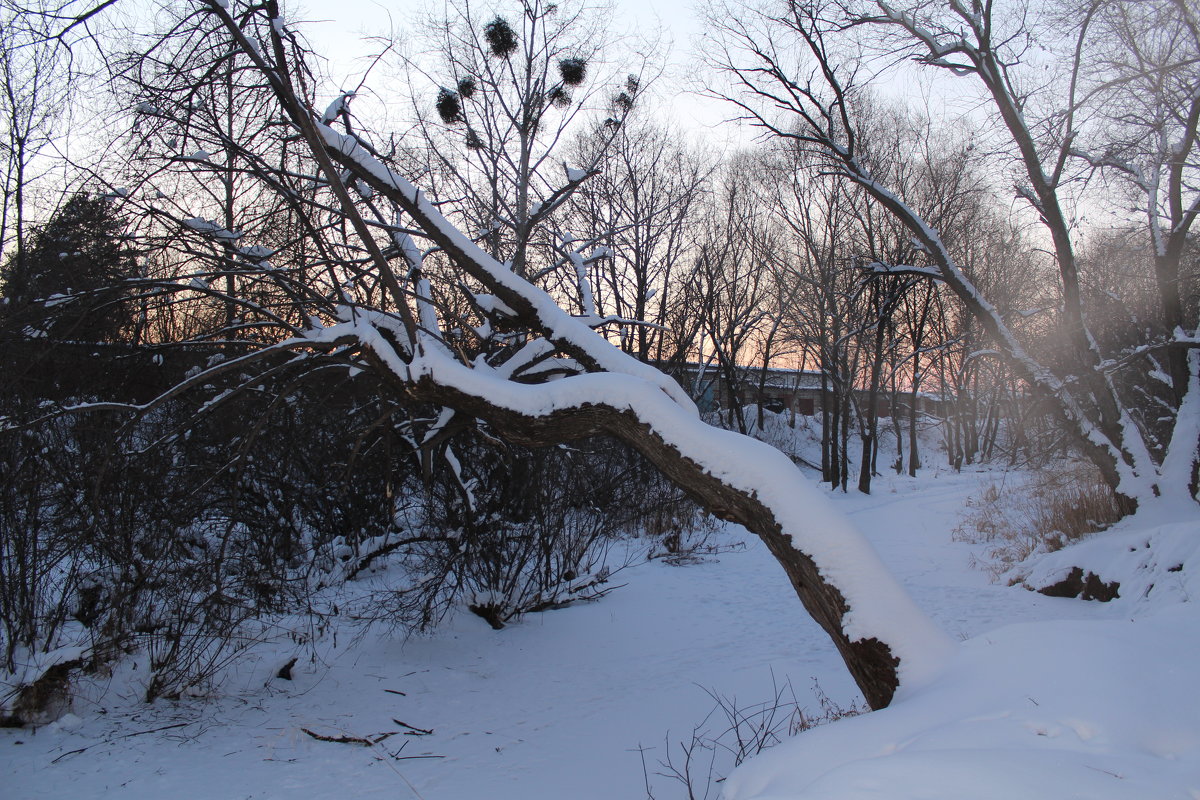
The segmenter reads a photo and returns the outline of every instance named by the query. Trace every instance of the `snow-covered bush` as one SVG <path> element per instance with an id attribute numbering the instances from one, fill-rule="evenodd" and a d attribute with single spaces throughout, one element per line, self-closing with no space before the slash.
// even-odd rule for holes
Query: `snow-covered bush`
<path id="1" fill-rule="evenodd" d="M 436 625 L 448 610 L 461 604 L 498 628 L 522 614 L 605 594 L 608 574 L 624 565 L 633 551 L 623 547 L 615 560 L 609 558 L 612 543 L 619 539 L 643 534 L 664 542 L 694 524 L 699 515 L 695 507 L 633 451 L 615 442 L 588 439 L 570 446 L 531 449 L 497 443 L 480 428 L 471 428 L 454 439 L 458 473 L 435 472 L 426 494 L 420 499 L 423 541 L 399 555 L 409 579 L 400 587 L 386 589 L 374 615 L 409 628 L 424 629 Z"/>
<path id="2" fill-rule="evenodd" d="M 422 476 L 411 429 L 430 409 L 396 405 L 365 375 L 281 370 L 270 378 L 228 372 L 121 427 L 101 416 L 84 413 L 0 433 L 3 454 L 0 562 L 0 647 L 8 673 L 16 674 L 18 654 L 82 646 L 88 664 L 101 664 L 130 651 L 149 657 L 146 697 L 173 696 L 202 688 L 241 647 L 262 635 L 254 619 L 310 607 L 310 595 L 378 566 L 394 567 L 390 584 L 360 616 L 385 619 L 405 629 L 429 629 L 453 606 L 470 607 L 498 627 L 516 616 L 607 592 L 607 575 L 630 559 L 635 548 L 623 548 L 616 564 L 607 560 L 612 541 L 630 536 L 681 537 L 699 516 L 696 507 L 627 447 L 597 440 L 557 448 L 530 449 L 498 444 L 481 429 L 470 426 L 453 441 L 462 460 L 458 476 L 443 468 Z M 192 360 L 221 363 L 217 352 L 193 354 Z"/>
<path id="3" fill-rule="evenodd" d="M 77 549 L 56 523 L 56 510 L 61 507 L 64 483 L 71 478 L 70 458 L 59 446 L 66 438 L 61 424 L 38 430 L 6 431 L 0 438 L 0 658 L 0 668 L 12 670 L 18 648 L 32 648 L 55 632 L 68 616 L 67 599 L 76 580 L 75 572 L 71 567 Z"/>
<path id="4" fill-rule="evenodd" d="M 250 622 L 259 616 L 302 608 L 312 587 L 339 581 L 345 562 L 359 557 L 362 544 L 396 532 L 415 493 L 415 467 L 397 446 L 395 427 L 376 424 L 397 409 L 382 408 L 370 389 L 327 376 L 300 382 L 286 372 L 246 387 L 238 375 L 200 387 L 121 427 L 102 415 L 79 413 L 0 432 L 0 611 L 0 651 L 5 671 L 14 675 L 26 655 L 67 646 L 82 648 L 81 666 L 96 666 L 130 651 L 149 655 L 146 697 L 173 696 L 203 685 L 240 645 L 261 635 Z M 19 404 L 10 395 L 4 405 L 11 414 Z"/>

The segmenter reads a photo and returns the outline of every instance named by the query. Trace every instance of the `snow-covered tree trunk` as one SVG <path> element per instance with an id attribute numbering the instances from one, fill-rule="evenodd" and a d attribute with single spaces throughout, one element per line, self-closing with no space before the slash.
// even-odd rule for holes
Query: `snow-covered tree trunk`
<path id="1" fill-rule="evenodd" d="M 614 435 L 633 446 L 690 495 L 720 517 L 742 524 L 760 536 L 785 570 L 807 610 L 830 636 L 870 705 L 887 706 L 899 685 L 924 682 L 936 673 L 955 645 L 917 609 L 865 540 L 783 454 L 766 444 L 703 424 L 693 403 L 674 380 L 618 349 L 592 329 L 596 319 L 570 316 L 552 297 L 491 256 L 451 224 L 430 199 L 384 162 L 359 134 L 338 132 L 311 113 L 311 104 L 297 90 L 294 41 L 273 0 L 235 20 L 220 0 L 206 0 L 209 11 L 270 84 L 282 111 L 313 155 L 347 229 L 396 304 L 391 313 L 342 300 L 331 319 L 309 319 L 310 326 L 280 346 L 352 353 L 381 374 L 398 395 L 486 420 L 490 427 L 518 444 L 547 445 L 597 434 Z M 455 274 L 447 290 L 466 292 L 488 320 L 516 334 L 502 354 L 465 359 L 455 342 L 464 334 L 460 318 L 441 318 L 420 263 L 426 253 L 439 253 Z M 565 198 L 589 175 L 568 170 L 568 181 L 554 196 Z M 393 206 L 395 224 L 363 216 L 386 202 Z M 385 251 L 375 239 L 377 231 L 389 234 L 397 245 Z M 350 185 L 373 200 L 363 204 L 348 191 Z M 262 31 L 263 45 L 250 41 L 250 29 Z M 483 287 L 487 295 L 466 289 L 466 283 Z M 399 257 L 402 273 L 390 264 Z"/>

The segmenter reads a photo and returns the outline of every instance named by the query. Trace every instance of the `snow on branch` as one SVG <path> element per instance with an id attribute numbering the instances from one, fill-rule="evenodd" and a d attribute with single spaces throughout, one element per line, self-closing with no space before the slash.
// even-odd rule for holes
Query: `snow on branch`
<path id="1" fill-rule="evenodd" d="M 655 369 L 623 353 L 597 334 L 584 322 L 573 317 L 561 308 L 548 294 L 512 272 L 450 223 L 427 197 L 404 177 L 394 172 L 363 147 L 357 138 L 344 135 L 323 124 L 317 124 L 316 129 L 323 138 L 332 156 L 406 211 L 435 243 L 440 246 L 455 265 L 483 283 L 519 317 L 527 320 L 542 329 L 551 341 L 576 358 L 590 370 L 629 374 L 650 382 L 690 413 L 698 414 L 694 404 L 677 382 Z"/>
<path id="2" fill-rule="evenodd" d="M 876 274 L 921 276 L 937 280 L 944 280 L 941 271 L 935 267 L 920 266 L 897 264 L 887 264 L 879 261 L 870 263 L 865 266 L 865 271 Z"/>
<path id="3" fill-rule="evenodd" d="M 359 241 L 351 246 L 370 255 L 362 260 L 390 293 L 391 312 L 342 305 L 334 325 L 317 323 L 280 346 L 319 350 L 344 349 L 396 378 L 387 382 L 413 401 L 456 410 L 466 419 L 478 419 L 515 444 L 548 445 L 600 434 L 615 436 L 637 450 L 692 497 L 720 517 L 743 524 L 765 540 L 786 571 L 806 608 L 831 637 L 869 702 L 877 708 L 889 703 L 897 687 L 912 688 L 935 678 L 955 649 L 954 643 L 924 616 L 880 561 L 866 540 L 785 455 L 770 445 L 704 424 L 685 390 L 673 378 L 617 349 L 582 318 L 574 317 L 547 293 L 491 256 L 444 217 L 437 205 L 386 163 L 361 136 L 335 131 L 300 100 L 288 76 L 293 74 L 276 27 L 271 28 L 274 63 L 268 63 L 231 16 L 208 0 L 209 6 L 264 75 L 291 121 L 301 133 L 339 206 L 337 211 Z M 389 226 L 365 221 L 362 196 L 353 197 L 347 181 L 355 181 L 373 191 L 372 209 L 383 198 L 404 212 L 414 232 L 445 257 L 449 264 L 495 299 L 494 312 L 504 309 L 511 363 L 467 356 L 433 334 L 432 302 L 412 247 L 402 240 L 385 256 L 376 240 Z M 409 287 L 400 287 L 393 265 L 398 250 L 410 267 Z M 567 192 L 587 178 L 589 172 L 567 172 Z M 247 12 L 275 16 L 274 2 Z M 831 128 L 841 130 L 841 111 L 831 119 Z M 420 324 L 413 319 L 415 282 Z M 588 261 L 577 249 L 576 269 Z"/>
<path id="4" fill-rule="evenodd" d="M 889 576 L 871 547 L 810 483 L 799 479 L 789 459 L 777 449 L 744 436 L 712 428 L 691 415 L 681 414 L 677 405 L 644 380 L 623 374 L 587 374 L 532 386 L 498 379 L 495 373 L 479 370 L 445 358 L 418 356 L 407 366 L 409 377 L 431 400 L 466 409 L 480 406 L 479 398 L 487 398 L 491 421 L 508 435 L 543 444 L 564 426 L 575 436 L 601 432 L 616 433 L 613 427 L 626 427 L 624 439 L 634 430 L 651 430 L 662 444 L 655 447 L 634 436 L 635 445 L 662 467 L 665 447 L 680 459 L 668 473 L 678 475 L 681 463 L 690 465 L 712 481 L 706 503 L 720 507 L 723 502 L 761 504 L 796 549 L 812 558 L 823 579 L 839 589 L 852 612 L 843 623 L 850 641 L 885 641 L 900 660 L 901 683 L 917 685 L 933 677 L 953 649 L 953 643 L 921 614 L 899 585 Z M 740 499 L 721 499 L 732 488 Z"/>
<path id="5" fill-rule="evenodd" d="M 227 230 L 217 222 L 198 217 L 183 219 L 183 225 L 190 229 L 206 235 L 223 242 L 230 243 L 236 242 L 244 235 L 240 232 Z"/>

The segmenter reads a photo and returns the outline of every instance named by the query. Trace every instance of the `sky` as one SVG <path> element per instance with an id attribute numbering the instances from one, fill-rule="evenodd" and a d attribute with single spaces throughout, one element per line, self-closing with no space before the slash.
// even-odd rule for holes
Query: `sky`
<path id="1" fill-rule="evenodd" d="M 697 143 L 725 151 L 751 147 L 760 133 L 747 125 L 727 121 L 737 112 L 731 105 L 688 91 L 685 87 L 698 85 L 703 74 L 696 41 L 702 30 L 697 9 L 705 0 L 591 0 L 595 4 L 607 3 L 613 10 L 611 23 L 614 35 L 647 36 L 661 29 L 668 71 L 660 83 L 660 90 L 654 98 L 656 115 L 685 129 Z M 298 16 L 309 23 L 304 27 L 318 51 L 330 59 L 332 72 L 346 76 L 346 88 L 354 88 L 363 68 L 363 55 L 372 52 L 370 45 L 363 45 L 363 36 L 387 31 L 390 25 L 399 31 L 414 30 L 418 13 L 447 5 L 447 0 L 300 0 Z M 893 65 L 888 74 L 873 84 L 883 94 L 932 111 L 940 110 L 951 118 L 962 115 L 982 121 L 971 82 L 939 73 Z"/>
<path id="2" fill-rule="evenodd" d="M 397 30 L 411 29 L 411 18 L 422 8 L 437 5 L 414 2 L 387 2 L 383 0 L 335 0 L 337 4 L 308 0 L 302 4 L 301 18 L 310 21 L 305 30 L 320 51 L 330 59 L 334 74 L 355 75 L 363 69 L 355 57 L 365 53 L 361 35 L 387 30 L 389 14 Z M 612 23 L 616 33 L 638 35 L 662 28 L 669 70 L 675 71 L 674 84 L 682 83 L 685 76 L 694 72 L 691 42 L 700 30 L 694 9 L 698 0 L 609 0 L 614 10 Z M 709 145 L 724 149 L 748 146 L 754 133 L 741 126 L 724 123 L 731 112 L 726 105 L 685 91 L 663 92 L 658 99 L 661 115 L 675 122 Z"/>

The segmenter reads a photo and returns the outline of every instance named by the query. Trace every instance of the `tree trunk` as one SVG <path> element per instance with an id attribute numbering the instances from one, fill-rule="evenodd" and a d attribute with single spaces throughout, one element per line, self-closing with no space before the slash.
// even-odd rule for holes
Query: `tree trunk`
<path id="1" fill-rule="evenodd" d="M 829 389 L 829 381 L 827 365 L 824 356 L 824 350 L 822 347 L 822 357 L 820 367 L 820 395 L 822 426 L 821 433 L 821 456 L 822 480 L 833 485 L 837 482 L 834 473 L 835 462 L 832 443 L 835 437 L 832 432 L 835 424 Z"/>
<path id="2" fill-rule="evenodd" d="M 613 435 L 635 448 L 687 494 L 719 518 L 742 525 L 760 537 L 781 566 L 806 609 L 831 638 L 871 708 L 888 706 L 898 685 L 899 660 L 893 646 L 877 636 L 855 637 L 846 630 L 847 616 L 853 609 L 842 589 L 826 577 L 826 573 L 797 542 L 808 538 L 793 526 L 802 515 L 811 522 L 825 520 L 824 498 L 808 489 L 798 471 L 783 495 L 757 481 L 753 490 L 735 484 L 736 478 L 719 477 L 682 451 L 700 446 L 703 451 L 706 437 L 714 445 L 732 437 L 721 449 L 725 473 L 732 477 L 759 473 L 764 460 L 780 461 L 780 469 L 791 463 L 772 447 L 695 421 L 672 420 L 667 429 L 686 424 L 687 434 L 668 438 L 643 416 L 654 417 L 660 409 L 617 409 L 600 399 L 533 417 L 425 377 L 415 384 L 396 378 L 378 357 L 381 374 L 390 375 L 395 390 L 413 401 L 449 406 L 486 420 L 506 439 L 525 446 L 545 446 L 596 435 Z M 875 594 L 892 595 L 887 603 L 912 603 L 884 572 L 870 577 L 871 588 L 855 587 L 863 604 L 876 606 Z M 922 618 L 918 637 L 935 651 L 927 656 L 937 662 L 953 648 L 942 634 Z M 873 572 L 874 554 L 864 550 L 855 560 L 857 569 Z M 857 546 L 848 537 L 838 536 L 837 548 Z M 521 387 L 537 392 L 575 379 L 568 379 L 544 386 Z M 856 607 L 857 612 L 871 617 L 876 608 Z M 804 509 L 800 517 L 788 505 Z"/>
<path id="3" fill-rule="evenodd" d="M 918 380 L 915 376 L 910 397 L 910 404 L 908 425 L 909 429 L 909 442 L 908 475 L 915 478 L 920 465 L 919 447 L 917 438 L 918 428 L 917 422 L 918 418 L 918 405 L 919 401 L 918 390 Z M 914 376 L 919 374 L 915 372 L 915 356 L 914 359 Z"/>
<path id="4" fill-rule="evenodd" d="M 862 458 L 858 486 L 859 491 L 865 494 L 870 494 L 871 482 L 875 469 L 875 460 L 877 452 L 878 418 L 878 401 L 883 359 L 883 347 L 886 331 L 885 304 L 881 304 L 878 295 L 880 290 L 876 287 L 874 302 L 877 315 L 867 400 L 867 407 L 865 419 L 860 419 L 860 434 L 862 438 Z"/>

